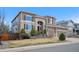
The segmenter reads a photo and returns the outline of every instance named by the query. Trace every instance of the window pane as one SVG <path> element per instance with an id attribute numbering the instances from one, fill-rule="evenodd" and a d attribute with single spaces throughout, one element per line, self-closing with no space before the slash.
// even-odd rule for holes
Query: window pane
<path id="1" fill-rule="evenodd" d="M 31 21 L 32 21 L 32 16 L 26 16 L 26 20 Z"/>
<path id="2" fill-rule="evenodd" d="M 26 26 L 26 30 L 31 30 L 32 29 L 32 25 L 28 24 Z"/>
<path id="3" fill-rule="evenodd" d="M 28 28 L 28 30 L 31 30 L 32 29 L 32 25 L 29 25 Z"/>
<path id="4" fill-rule="evenodd" d="M 26 15 L 24 15 L 24 20 L 26 20 Z"/>
<path id="5" fill-rule="evenodd" d="M 28 30 L 28 25 L 26 25 L 26 29 Z"/>

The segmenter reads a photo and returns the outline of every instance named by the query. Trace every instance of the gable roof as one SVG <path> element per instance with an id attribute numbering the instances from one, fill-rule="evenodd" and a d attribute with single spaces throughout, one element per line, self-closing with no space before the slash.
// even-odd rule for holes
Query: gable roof
<path id="1" fill-rule="evenodd" d="M 57 25 L 67 27 L 70 21 L 73 25 L 74 27 L 74 22 L 71 20 L 66 20 L 68 21 L 62 20 L 64 21 L 59 21 L 57 24 Z"/>
<path id="2" fill-rule="evenodd" d="M 68 22 L 72 22 L 73 24 L 75 23 L 71 20 L 67 20 L 69 21 L 62 20 L 62 21 L 57 22 L 57 24 L 68 24 Z"/>

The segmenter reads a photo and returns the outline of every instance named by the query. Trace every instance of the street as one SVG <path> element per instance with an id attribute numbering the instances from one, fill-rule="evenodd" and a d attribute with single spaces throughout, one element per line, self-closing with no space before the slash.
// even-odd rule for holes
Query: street
<path id="1" fill-rule="evenodd" d="M 36 49 L 28 50 L 21 51 L 24 52 L 79 52 L 79 43 L 75 43 L 73 44 L 64 45 L 56 46 L 48 47 Z"/>

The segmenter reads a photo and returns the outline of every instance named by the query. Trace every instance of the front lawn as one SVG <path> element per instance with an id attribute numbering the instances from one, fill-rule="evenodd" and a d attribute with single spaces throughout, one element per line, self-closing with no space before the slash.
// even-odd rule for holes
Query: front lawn
<path id="1" fill-rule="evenodd" d="M 27 46 L 31 45 L 44 44 L 55 43 L 60 42 L 56 39 L 50 38 L 39 38 L 37 39 L 30 39 L 18 40 L 7 41 L 9 44 L 9 48 L 13 48 L 18 47 Z"/>

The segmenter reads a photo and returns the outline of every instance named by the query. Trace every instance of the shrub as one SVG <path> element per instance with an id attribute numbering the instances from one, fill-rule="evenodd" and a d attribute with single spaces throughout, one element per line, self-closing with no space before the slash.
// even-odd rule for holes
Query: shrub
<path id="1" fill-rule="evenodd" d="M 45 28 L 44 33 L 45 35 L 47 32 Z"/>
<path id="2" fill-rule="evenodd" d="M 60 42 L 61 41 L 64 41 L 65 40 L 65 36 L 62 32 L 59 37 Z"/>
<path id="3" fill-rule="evenodd" d="M 37 31 L 37 35 L 43 34 L 42 33 L 42 32 Z"/>
<path id="4" fill-rule="evenodd" d="M 26 33 L 24 29 L 22 29 L 20 33 Z"/>
<path id="5" fill-rule="evenodd" d="M 30 35 L 26 33 L 22 33 L 21 36 L 22 39 L 30 39 Z"/>
<path id="6" fill-rule="evenodd" d="M 31 36 L 39 35 L 42 34 L 46 34 L 46 30 L 40 31 L 36 31 L 33 27 L 31 31 Z"/>
<path id="7" fill-rule="evenodd" d="M 9 40 L 13 40 L 20 39 L 19 37 L 19 33 L 9 33 Z"/>
<path id="8" fill-rule="evenodd" d="M 44 30 L 40 33 L 42 34 L 46 34 L 46 30 Z"/>
<path id="9" fill-rule="evenodd" d="M 6 32 L 4 32 L 1 36 L 1 40 L 4 41 L 10 40 L 9 39 L 9 34 Z"/>
<path id="10" fill-rule="evenodd" d="M 33 27 L 31 31 L 31 36 L 33 36 L 37 35 L 37 32 Z"/>
<path id="11" fill-rule="evenodd" d="M 19 36 L 20 33 L 14 33 L 14 38 L 16 39 L 20 39 Z"/>

